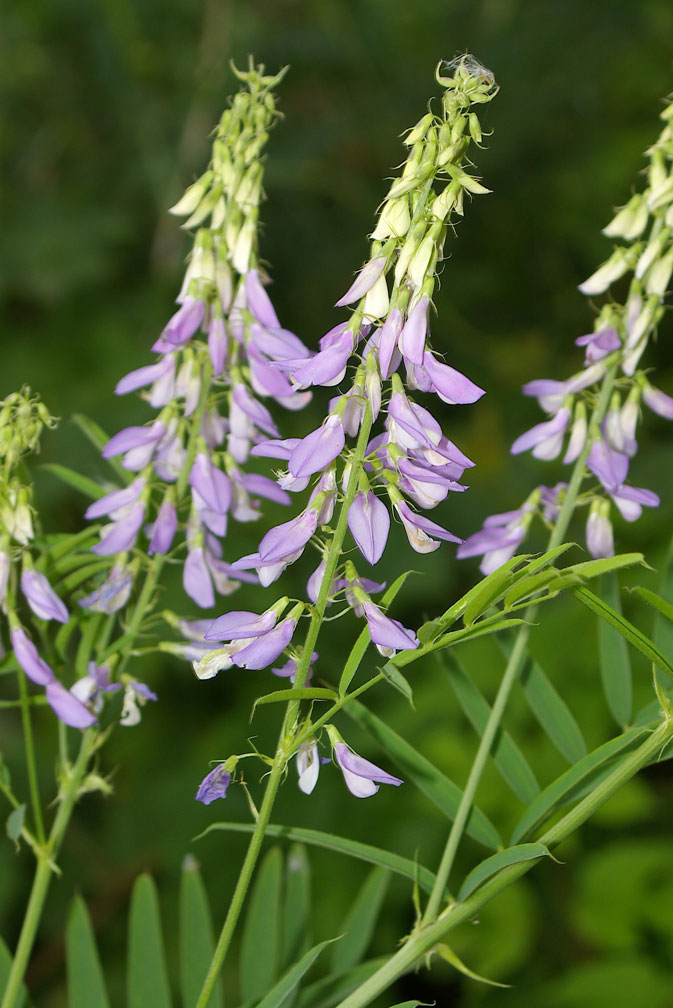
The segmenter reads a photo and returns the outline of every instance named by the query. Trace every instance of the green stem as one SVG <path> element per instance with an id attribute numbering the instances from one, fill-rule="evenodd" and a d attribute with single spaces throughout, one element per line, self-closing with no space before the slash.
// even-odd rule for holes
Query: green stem
<path id="1" fill-rule="evenodd" d="M 526 622 L 519 630 L 465 786 L 447 841 L 429 900 L 423 918 L 423 925 L 429 925 L 437 917 L 449 877 L 482 774 L 488 759 L 508 701 L 511 690 L 524 664 L 531 627 L 539 608 L 535 604 L 525 611 Z M 561 544 L 571 520 L 582 481 L 586 471 L 586 461 L 591 449 L 590 435 L 576 461 L 557 521 L 550 537 L 547 549 L 550 550 Z M 605 373 L 598 401 L 593 411 L 589 432 L 598 427 L 605 416 L 614 384 L 618 366 L 617 362 Z"/>
<path id="2" fill-rule="evenodd" d="M 510 865 L 503 869 L 463 902 L 452 904 L 434 921 L 414 933 L 397 953 L 353 993 L 339 1004 L 336 1008 L 364 1008 L 401 976 L 419 964 L 422 960 L 449 932 L 462 923 L 475 918 L 483 907 L 500 892 L 529 871 L 540 861 L 543 857 Z M 556 845 L 569 836 L 617 791 L 641 769 L 656 758 L 673 735 L 673 719 L 667 718 L 641 746 L 630 755 L 591 793 L 539 838 L 539 842 L 548 847 Z"/>
<path id="3" fill-rule="evenodd" d="M 300 703 L 295 700 L 288 703 L 272 767 L 257 820 L 227 914 L 196 1008 L 206 1008 L 221 969 L 248 891 L 278 790 L 287 761 L 296 749 L 295 729 Z M 348 510 L 357 493 L 360 470 L 364 460 L 373 420 L 370 407 L 367 403 L 351 464 L 348 483 L 333 536 L 325 560 L 325 569 L 293 685 L 299 688 L 304 685 L 310 664 L 310 660 L 322 625 L 336 568 L 340 558 L 347 525 Z"/>
<path id="4" fill-rule="evenodd" d="M 38 848 L 38 863 L 19 939 L 0 1008 L 15 1008 L 19 1001 L 23 980 L 31 953 L 52 876 L 55 872 L 54 860 L 58 855 L 61 843 L 71 816 L 81 783 L 87 769 L 89 758 L 95 745 L 96 731 L 92 728 L 84 733 L 76 762 L 69 772 L 56 815 L 46 844 Z"/>
<path id="5" fill-rule="evenodd" d="M 30 703 L 24 673 L 19 669 L 18 680 L 22 721 L 31 804 L 35 826 L 36 839 L 40 845 L 44 844 L 45 834 L 36 764 L 30 707 Z"/>

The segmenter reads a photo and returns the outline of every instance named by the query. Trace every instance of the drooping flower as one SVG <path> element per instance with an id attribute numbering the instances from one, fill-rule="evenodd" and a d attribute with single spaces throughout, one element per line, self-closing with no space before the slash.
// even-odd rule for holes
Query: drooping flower
<path id="1" fill-rule="evenodd" d="M 226 764 L 220 764 L 207 774 L 200 784 L 196 794 L 196 800 L 208 805 L 218 798 L 225 798 L 228 787 L 231 781 L 231 774 L 226 768 Z"/>
<path id="2" fill-rule="evenodd" d="M 369 797 L 378 792 L 380 784 L 388 784 L 398 787 L 404 782 L 400 779 L 395 777 L 374 764 L 355 753 L 343 740 L 334 727 L 330 725 L 327 730 L 332 744 L 335 759 L 342 772 L 348 790 L 356 797 L 360 798 Z"/>

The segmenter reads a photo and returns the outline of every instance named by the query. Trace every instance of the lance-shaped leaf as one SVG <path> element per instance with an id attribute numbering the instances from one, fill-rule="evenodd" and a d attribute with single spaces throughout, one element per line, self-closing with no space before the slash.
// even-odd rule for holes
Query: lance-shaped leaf
<path id="1" fill-rule="evenodd" d="M 262 997 L 273 987 L 278 975 L 280 958 L 281 896 L 283 865 L 280 849 L 274 846 L 267 854 L 260 865 L 253 887 L 243 928 L 240 958 L 240 979 L 241 997 L 244 1002 L 253 1001 Z"/>
<path id="2" fill-rule="evenodd" d="M 582 587 L 572 590 L 578 599 L 616 630 L 630 643 L 635 647 L 660 669 L 673 678 L 673 666 L 652 641 L 632 624 L 599 598 L 587 588 Z"/>
<path id="3" fill-rule="evenodd" d="M 540 788 L 533 772 L 525 758 L 509 733 L 501 730 L 492 747 L 491 754 L 501 775 L 520 799 L 527 805 L 539 794 Z M 491 708 L 456 657 L 452 654 L 452 661 L 443 663 L 457 698 L 473 727 L 481 737 L 485 729 L 491 712 Z"/>
<path id="4" fill-rule="evenodd" d="M 58 478 L 64 483 L 77 490 L 86 496 L 94 500 L 101 498 L 106 492 L 101 486 L 91 479 L 64 465 L 53 463 L 45 463 L 40 467 Z"/>
<path id="5" fill-rule="evenodd" d="M 514 846 L 498 852 L 477 865 L 466 877 L 461 886 L 458 895 L 458 902 L 463 901 L 493 874 L 510 865 L 551 855 L 547 847 L 539 843 L 527 843 Z"/>
<path id="6" fill-rule="evenodd" d="M 301 991 L 297 999 L 296 1008 L 332 1008 L 339 1003 L 368 979 L 387 961 L 389 957 L 383 956 L 362 963 L 345 973 L 331 974 L 314 982 Z"/>
<path id="7" fill-rule="evenodd" d="M 330 833 L 306 828 L 292 827 L 270 824 L 265 831 L 267 836 L 281 839 L 285 839 L 316 846 L 349 856 L 387 869 L 417 883 L 419 887 L 428 893 L 432 891 L 435 877 L 430 870 L 409 859 L 392 852 Z M 199 839 L 212 831 L 224 831 L 239 832 L 248 834 L 253 832 L 255 824 L 220 822 L 211 825 L 196 838 Z"/>
<path id="8" fill-rule="evenodd" d="M 3 938 L 0 936 L 0 991 L 4 992 L 8 981 L 13 959 L 10 952 Z M 22 983 L 16 1003 L 16 1008 L 32 1008 L 32 1003 L 28 999 L 28 993 L 26 987 Z"/>
<path id="9" fill-rule="evenodd" d="M 450 820 L 454 820 L 461 798 L 461 791 L 451 780 L 392 729 L 358 702 L 353 700 L 343 710 L 374 737 L 402 771 L 404 779 L 412 781 Z M 467 821 L 466 832 L 488 848 L 497 849 L 503 845 L 495 828 L 478 807 L 473 806 Z"/>
<path id="10" fill-rule="evenodd" d="M 602 619 L 598 619 L 598 632 L 601 681 L 608 706 L 618 725 L 623 728 L 630 722 L 632 710 L 632 674 L 627 645 L 623 636 Z M 621 618 L 621 606 L 618 583 L 614 574 L 605 574 L 601 580 L 601 596 Z"/>
<path id="11" fill-rule="evenodd" d="M 70 1008 L 79 1008 L 85 1004 L 88 1008 L 110 1008 L 94 933 L 87 907 L 81 897 L 74 897 L 69 912 L 66 930 L 66 954 L 68 985 L 68 998 Z"/>
<path id="12" fill-rule="evenodd" d="M 206 891 L 196 860 L 189 854 L 183 862 L 181 877 L 179 906 L 180 922 L 179 938 L 180 946 L 180 984 L 183 1006 L 191 1006 L 196 1004 L 214 952 L 215 946 L 213 929 Z M 223 1003 L 221 982 L 219 978 L 208 1002 L 208 1008 L 222 1008 Z"/>
<path id="13" fill-rule="evenodd" d="M 586 755 L 586 744 L 578 724 L 567 705 L 537 662 L 531 660 L 519 676 L 528 703 L 534 715 L 560 753 L 571 763 L 576 763 Z"/>
<path id="14" fill-rule="evenodd" d="M 283 916 L 281 961 L 284 968 L 299 959 L 308 949 L 309 944 L 311 900 L 310 881 L 310 867 L 305 846 L 296 842 L 291 846 L 286 858 L 285 887 L 285 896 L 283 908 Z"/>
<path id="15" fill-rule="evenodd" d="M 151 877 L 145 874 L 138 878 L 133 888 L 129 924 L 127 995 L 128 1008 L 147 1008 L 148 1004 L 155 1008 L 171 1008 L 171 1002 L 156 887 Z"/>
<path id="16" fill-rule="evenodd" d="M 339 929 L 340 938 L 333 947 L 330 962 L 330 972 L 342 973 L 358 964 L 364 956 L 372 937 L 383 899 L 389 883 L 390 875 L 388 871 L 380 867 L 376 867 L 369 873 Z"/>
<path id="17" fill-rule="evenodd" d="M 644 732 L 644 727 L 637 727 L 630 730 L 598 747 L 546 787 L 531 804 L 514 828 L 510 843 L 516 844 L 546 817 L 567 799 L 568 795 L 592 774 L 620 753 L 637 742 Z"/>
<path id="18" fill-rule="evenodd" d="M 287 971 L 258 1004 L 256 1008 L 283 1008 L 288 1002 L 288 998 L 295 989 L 304 975 L 310 968 L 323 950 L 331 942 L 327 940 L 316 945 L 304 954 L 300 960 Z"/>
<path id="19" fill-rule="evenodd" d="M 435 948 L 439 955 L 447 962 L 464 975 L 473 980 L 492 986 L 505 988 L 511 986 L 484 977 L 467 967 L 452 949 L 447 944 L 440 944 Z"/>

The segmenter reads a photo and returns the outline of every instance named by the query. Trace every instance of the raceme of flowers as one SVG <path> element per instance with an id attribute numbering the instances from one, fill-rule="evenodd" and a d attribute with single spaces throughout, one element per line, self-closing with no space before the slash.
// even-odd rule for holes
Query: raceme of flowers
<path id="1" fill-rule="evenodd" d="M 320 562 L 307 583 L 308 599 L 322 609 L 341 595 L 357 617 L 365 619 L 372 642 L 384 656 L 420 646 L 415 633 L 387 615 L 370 597 L 384 587 L 361 576 L 352 559 L 341 563 L 333 520 L 337 503 L 346 509 L 348 529 L 361 556 L 370 567 L 378 562 L 386 547 L 392 515 L 402 523 L 412 548 L 421 554 L 437 549 L 442 541 L 461 543 L 459 537 L 425 515 L 453 492 L 463 492 L 462 475 L 473 464 L 447 436 L 424 402 L 429 393 L 452 405 L 474 403 L 484 391 L 443 360 L 430 338 L 432 298 L 451 214 L 462 215 L 464 194 L 489 192 L 465 170 L 467 148 L 482 137 L 474 105 L 489 101 L 495 92 L 492 75 L 466 58 L 450 66 L 451 76 L 437 75 L 444 88 L 440 115 L 429 111 L 405 137 L 409 153 L 401 176 L 394 180 L 385 199 L 372 238 L 369 258 L 336 305 L 352 308 L 350 315 L 322 337 L 317 353 L 282 357 L 269 364 L 296 392 L 318 385 L 338 389 L 320 426 L 302 438 L 273 437 L 255 444 L 250 454 L 275 460 L 282 465 L 276 480 L 281 490 L 295 494 L 310 489 L 308 502 L 299 514 L 265 533 L 257 552 L 233 563 L 233 571 L 256 572 L 262 585 L 270 585 L 312 545 L 320 552 Z M 299 620 L 310 606 L 281 598 L 261 615 L 243 611 L 224 614 L 210 626 L 204 638 L 220 645 L 192 658 L 196 675 L 206 679 L 231 666 L 260 670 L 279 660 L 286 651 L 295 671 L 303 651 L 291 645 Z M 332 739 L 332 748 L 351 791 L 361 797 L 376 792 L 378 783 L 400 783 Z M 301 786 L 307 792 L 320 764 L 312 743 L 297 754 Z M 382 421 L 379 434 L 372 431 L 375 421 Z M 438 180 L 445 182 L 438 193 L 433 186 Z M 214 772 L 219 787 L 225 779 Z"/>
<path id="2" fill-rule="evenodd" d="M 272 90 L 282 76 L 268 77 L 253 69 L 238 75 L 246 84 L 223 115 L 214 139 L 211 165 L 171 210 L 187 219 L 183 227 L 197 228 L 176 311 L 152 347 L 159 359 L 122 377 L 114 391 L 120 395 L 143 388 L 146 401 L 159 412 L 151 424 L 123 429 L 103 446 L 103 458 L 120 460 L 122 469 L 136 476 L 128 485 L 110 490 L 87 509 L 86 518 L 105 521 L 94 553 L 114 559 L 105 580 L 79 604 L 106 613 L 117 611 L 129 598 L 137 566 L 132 552 L 142 534 L 148 539 L 147 555 L 164 555 L 174 547 L 181 508 L 186 512 L 187 557 L 183 569 L 184 590 L 199 607 L 212 608 L 216 593 L 227 596 L 244 580 L 256 580 L 255 576 L 235 571 L 223 558 L 222 543 L 230 517 L 242 523 L 258 518 L 261 497 L 287 505 L 289 495 L 271 479 L 245 469 L 252 446 L 279 432 L 262 398 L 271 398 L 287 409 L 300 409 L 311 395 L 297 390 L 274 365 L 287 359 L 308 358 L 308 352 L 296 335 L 282 328 L 267 293 L 256 249 L 263 168 L 260 155 L 277 114 Z"/>
<path id="3" fill-rule="evenodd" d="M 636 433 L 642 404 L 662 417 L 673 420 L 673 398 L 651 384 L 647 371 L 638 364 L 664 311 L 664 300 L 673 269 L 673 104 L 669 104 L 662 114 L 666 126 L 649 152 L 648 183 L 643 192 L 635 194 L 604 230 L 604 235 L 622 240 L 606 262 L 579 287 L 590 298 L 606 293 L 612 284 L 631 274 L 627 297 L 623 304 L 611 300 L 600 309 L 593 331 L 574 340 L 584 351 L 584 367 L 566 380 L 544 379 L 532 381 L 523 387 L 524 394 L 535 398 L 549 418 L 516 438 L 510 451 L 514 454 L 530 450 L 537 459 L 553 460 L 562 455 L 563 464 L 572 465 L 581 457 L 598 483 L 577 501 L 587 507 L 586 544 L 593 557 L 607 557 L 614 554 L 611 513 L 614 507 L 627 522 L 638 520 L 644 507 L 657 507 L 660 499 L 653 491 L 627 484 L 630 463 L 637 451 Z M 534 516 L 539 513 L 548 524 L 556 521 L 568 483 L 560 482 L 553 487 L 538 486 L 518 509 L 489 517 L 480 530 L 459 546 L 458 557 L 483 556 L 480 568 L 487 575 L 512 556 L 526 536 Z M 612 367 L 618 372 L 609 405 L 600 425 L 590 425 L 590 409 L 597 396 L 597 386 Z"/>

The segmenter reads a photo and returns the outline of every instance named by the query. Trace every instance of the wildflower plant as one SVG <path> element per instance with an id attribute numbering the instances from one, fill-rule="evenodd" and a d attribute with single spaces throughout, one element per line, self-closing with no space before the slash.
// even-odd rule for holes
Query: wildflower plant
<path id="1" fill-rule="evenodd" d="M 50 469 L 91 499 L 85 517 L 96 524 L 72 535 L 49 535 L 40 530 L 24 462 L 53 418 L 26 389 L 0 405 L 0 586 L 6 654 L 2 670 L 16 673 L 17 694 L 2 705 L 19 711 L 24 732 L 29 799 L 22 803 L 0 763 L 0 789 L 11 805 L 8 834 L 31 847 L 37 869 L 19 941 L 6 974 L 2 1008 L 16 1007 L 53 872 L 75 803 L 87 792 L 111 790 L 97 763 L 99 749 L 115 726 L 135 727 L 148 700 L 160 717 L 160 685 L 138 679 L 132 665 L 145 650 L 175 655 L 195 684 L 219 675 L 223 695 L 230 669 L 274 672 L 256 703 L 283 707 L 275 751 L 238 752 L 217 759 L 194 789 L 196 800 L 210 807 L 242 784 L 241 761 L 259 761 L 263 782 L 245 785 L 254 821 L 213 823 L 210 830 L 248 832 L 251 838 L 217 943 L 208 948 L 209 918 L 190 862 L 183 885 L 205 943 L 183 968 L 183 1004 L 199 1008 L 219 1003 L 218 978 L 252 884 L 256 888 L 243 938 L 241 1002 L 263 1008 L 289 1003 L 365 1008 L 404 974 L 439 956 L 478 981 L 445 942 L 450 932 L 546 856 L 642 767 L 662 757 L 673 734 L 669 697 L 660 674 L 673 675 L 673 664 L 662 648 L 621 615 L 616 570 L 643 562 L 641 553 L 615 554 L 612 508 L 630 522 L 660 502 L 656 492 L 627 483 L 642 403 L 673 420 L 673 399 L 651 382 L 644 353 L 661 320 L 673 263 L 672 106 L 666 106 L 662 136 L 650 150 L 647 182 L 604 230 L 619 246 L 581 289 L 592 301 L 629 280 L 597 310 L 593 332 L 577 338 L 585 365 L 567 380 L 534 380 L 524 388 L 549 416 L 515 441 L 511 451 L 573 466 L 567 481 L 536 487 L 518 509 L 488 517 L 480 531 L 464 530 L 443 515 L 473 464 L 435 416 L 437 403 L 460 408 L 476 403 L 485 392 L 453 366 L 452 350 L 433 308 L 439 273 L 450 286 L 444 247 L 474 199 L 488 193 L 471 160 L 482 142 L 481 111 L 497 94 L 494 76 L 469 55 L 437 67 L 440 94 L 403 138 L 407 157 L 380 205 L 365 261 L 336 303 L 345 317 L 318 340 L 283 329 L 268 294 L 257 247 L 265 144 L 276 117 L 275 89 L 282 80 L 251 64 L 215 132 L 210 165 L 171 210 L 195 236 L 176 310 L 152 347 L 155 359 L 120 378 L 117 395 L 142 390 L 154 419 L 108 437 L 90 420 L 81 424 L 115 474 L 104 486 L 62 465 Z M 263 895 L 281 878 L 277 851 L 256 872 L 264 840 L 278 834 L 328 846 L 408 877 L 416 924 L 393 953 L 362 968 L 336 950 L 331 975 L 305 983 L 330 941 L 307 947 L 307 902 L 288 890 L 285 920 L 298 942 L 286 942 L 283 970 L 258 961 L 256 943 L 277 925 Z M 353 799 L 371 798 L 385 785 L 404 802 L 405 786 L 418 785 L 452 822 L 435 871 L 395 851 L 270 822 L 283 783 L 308 795 L 335 786 L 335 774 L 320 781 L 322 764 L 334 764 Z M 600 618 L 605 649 L 600 677 L 621 734 L 589 754 L 564 698 L 529 654 L 530 631 L 561 592 L 571 593 Z M 432 655 L 448 668 L 458 702 L 481 735 L 468 778 L 460 788 L 377 714 L 377 687 L 390 686 L 411 701 L 417 662 Z M 390 586 L 375 579 L 394 522 L 401 526 L 414 554 L 457 549 L 458 558 L 481 556 L 484 578 L 418 628 L 406 626 L 394 612 L 411 572 L 402 569 Z M 543 789 L 515 743 L 498 743 L 512 687 L 518 680 L 539 723 L 572 766 Z M 143 949 L 157 940 L 152 885 L 141 878 L 134 894 L 129 990 L 132 1004 L 169 995 L 161 968 L 146 965 Z M 46 702 L 59 722 L 56 811 L 47 829 L 36 772 L 32 722 Z M 508 843 L 475 802 L 482 775 L 490 759 L 526 807 Z M 500 686 L 489 704 L 453 653 L 460 644 L 487 635 L 501 641 Z M 165 563 L 180 563 L 187 605 L 206 611 L 239 589 L 241 609 L 220 602 L 217 616 L 157 609 Z M 239 557 L 230 544 L 229 523 L 259 520 L 265 499 L 288 507 L 286 520 L 262 529 L 255 553 Z M 624 639 L 653 663 L 656 702 L 633 716 Z M 72 989 L 90 1001 L 106 997 L 89 939 L 73 953 Z M 321 423 L 299 437 L 284 437 L 283 410 L 301 410 L 313 394 L 324 407 Z M 321 653 L 325 621 L 339 620 L 339 681 L 328 683 Z M 455 858 L 467 834 L 492 852 L 456 884 Z M 577 512 L 585 516 L 588 559 L 568 564 L 570 523 Z M 535 516 L 541 516 L 550 536 L 543 554 L 517 554 Z M 308 581 L 303 599 L 285 594 L 285 570 L 303 563 Z M 352 748 L 344 714 L 378 744 L 382 754 Z M 253 583 L 270 592 L 262 612 L 246 609 L 245 585 Z M 662 619 L 672 619 L 670 600 L 640 588 Z M 358 898 L 345 930 L 371 927 L 358 921 Z M 86 932 L 86 910 L 77 902 L 72 916 Z M 600 576 L 607 589 L 595 594 L 586 584 Z M 294 847 L 294 861 L 304 865 L 305 849 Z"/>

